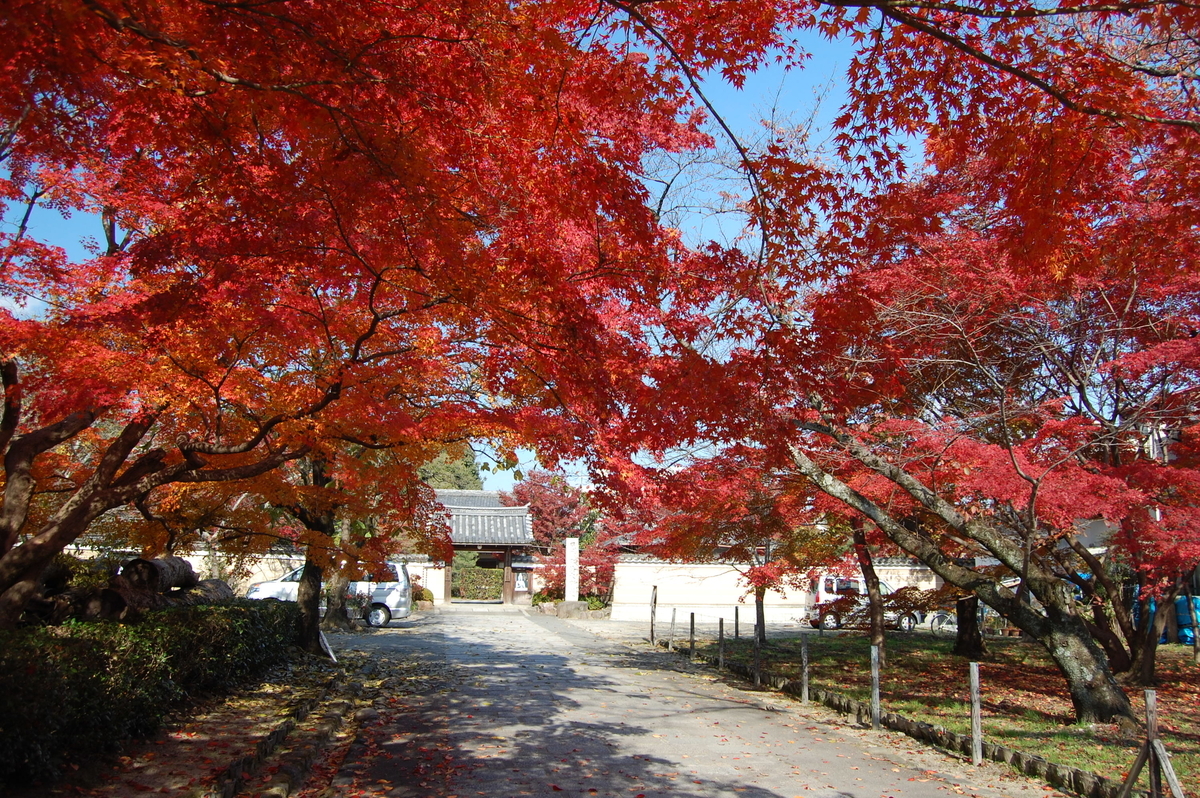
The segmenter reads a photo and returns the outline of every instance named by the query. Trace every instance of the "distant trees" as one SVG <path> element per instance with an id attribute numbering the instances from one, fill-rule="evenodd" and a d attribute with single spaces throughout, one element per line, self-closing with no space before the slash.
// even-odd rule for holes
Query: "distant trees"
<path id="1" fill-rule="evenodd" d="M 529 506 L 534 538 L 544 552 L 541 577 L 545 583 L 544 589 L 549 595 L 561 596 L 565 588 L 565 538 L 576 537 L 580 538 L 580 596 L 596 596 L 606 600 L 610 597 L 617 553 L 614 530 L 609 528 L 600 509 L 593 507 L 586 492 L 568 482 L 565 475 L 542 469 L 534 469 L 513 485 L 512 492 L 501 493 L 501 501 L 510 506 Z"/>
<path id="2" fill-rule="evenodd" d="M 421 480 L 430 487 L 436 489 L 479 490 L 483 488 L 483 483 L 479 468 L 476 462 L 474 452 L 467 446 L 464 452 L 457 453 L 450 449 L 440 451 L 434 459 L 419 467 L 418 474 Z"/>
<path id="3" fill-rule="evenodd" d="M 534 469 L 514 484 L 512 490 L 501 494 L 501 502 L 510 506 L 529 506 L 534 538 L 539 545 L 547 547 L 559 544 L 567 537 L 577 537 L 584 539 L 595 536 L 598 511 L 591 506 L 587 496 L 583 490 L 570 484 L 565 475 L 542 469 Z"/>

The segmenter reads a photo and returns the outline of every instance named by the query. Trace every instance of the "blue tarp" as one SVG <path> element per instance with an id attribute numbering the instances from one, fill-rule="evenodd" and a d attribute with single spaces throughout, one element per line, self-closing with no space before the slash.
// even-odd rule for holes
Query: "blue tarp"
<path id="1" fill-rule="evenodd" d="M 1180 643 L 1190 645 L 1194 643 L 1196 631 L 1193 626 L 1193 620 L 1186 596 L 1180 596 L 1175 601 L 1177 623 L 1179 628 L 1178 635 Z M 1200 596 L 1193 596 L 1192 601 L 1198 616 L 1200 616 Z"/>
<path id="2" fill-rule="evenodd" d="M 1175 601 L 1176 618 L 1178 629 L 1178 639 L 1181 644 L 1190 645 L 1194 644 L 1195 632 L 1192 623 L 1192 617 L 1189 609 L 1186 596 L 1178 596 Z M 1134 624 L 1140 624 L 1140 603 L 1134 602 Z M 1192 600 L 1199 616 L 1200 614 L 1200 596 L 1194 596 Z M 1159 643 L 1167 643 L 1168 639 L 1165 631 Z M 1155 602 L 1151 599 L 1150 610 L 1153 614 L 1156 608 Z"/>

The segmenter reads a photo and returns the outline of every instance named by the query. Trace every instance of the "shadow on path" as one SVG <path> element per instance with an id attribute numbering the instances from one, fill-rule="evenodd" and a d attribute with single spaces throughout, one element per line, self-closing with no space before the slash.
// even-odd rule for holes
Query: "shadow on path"
<path id="1" fill-rule="evenodd" d="M 699 693 L 659 656 L 613 644 L 551 617 L 498 616 L 450 616 L 410 623 L 393 634 L 371 636 L 355 647 L 422 658 L 443 658 L 449 665 L 446 680 L 384 712 L 380 723 L 366 728 L 345 762 L 337 783 L 339 794 L 382 796 L 742 796 L 746 798 L 776 798 L 784 793 L 753 783 L 759 774 L 752 755 L 728 754 L 725 766 L 713 764 L 708 752 L 695 747 L 691 726 L 727 724 L 732 730 L 765 710 L 742 698 Z M 857 794 L 825 790 L 819 795 L 852 798 Z"/>

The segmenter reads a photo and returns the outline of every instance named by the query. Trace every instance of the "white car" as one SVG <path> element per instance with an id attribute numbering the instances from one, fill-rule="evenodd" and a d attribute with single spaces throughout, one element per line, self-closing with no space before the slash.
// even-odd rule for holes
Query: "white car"
<path id="1" fill-rule="evenodd" d="M 376 627 L 386 626 L 391 619 L 407 617 L 411 612 L 412 599 L 410 578 L 405 563 L 388 563 L 392 579 L 384 581 L 368 579 L 350 583 L 348 589 L 351 594 L 370 598 L 362 616 L 368 625 Z M 247 597 L 253 599 L 274 599 L 288 601 L 297 601 L 298 587 L 303 566 L 278 579 L 254 584 L 248 590 Z"/>

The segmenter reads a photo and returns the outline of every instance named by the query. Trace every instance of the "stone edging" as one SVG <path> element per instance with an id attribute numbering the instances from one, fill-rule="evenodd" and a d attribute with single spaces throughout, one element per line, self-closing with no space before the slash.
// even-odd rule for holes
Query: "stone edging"
<path id="1" fill-rule="evenodd" d="M 560 613 L 558 603 L 548 602 L 537 605 L 531 605 L 528 609 L 536 613 L 560 617 L 566 619 L 595 620 L 610 620 L 612 610 L 611 606 L 598 610 L 584 610 L 567 613 Z"/>
<path id="2" fill-rule="evenodd" d="M 296 727 L 298 723 L 303 722 L 308 715 L 338 687 L 338 677 L 334 676 L 313 696 L 302 700 L 293 707 L 283 722 L 258 742 L 254 753 L 235 759 L 223 770 L 217 776 L 212 786 L 196 794 L 196 798 L 234 798 L 251 775 L 257 772 L 265 762 Z"/>
<path id="3" fill-rule="evenodd" d="M 342 675 L 335 675 L 313 696 L 298 702 L 279 725 L 258 743 L 254 753 L 236 759 L 217 776 L 212 786 L 195 794 L 193 798 L 235 798 L 253 775 L 259 771 L 267 761 L 305 719 L 333 695 L 345 692 L 357 697 L 363 690 L 363 683 L 358 681 L 342 684 Z M 298 740 L 294 749 L 286 752 L 279 763 L 277 773 L 269 788 L 261 793 L 265 798 L 286 798 L 301 787 L 324 747 L 343 723 L 343 719 L 355 705 L 354 700 L 340 699 L 329 702 L 322 720 L 306 739 Z M 368 676 L 374 669 L 375 663 L 370 661 L 359 672 L 359 676 Z"/>
<path id="4" fill-rule="evenodd" d="M 1087 771 L 1054 763 L 1042 757 L 1028 754 L 993 743 L 983 741 L 983 758 L 1009 765 L 1025 775 L 1045 782 L 1056 788 L 1072 792 L 1084 798 L 1119 798 L 1123 784 Z M 879 718 L 883 726 L 952 752 L 971 756 L 971 736 L 949 731 L 943 727 L 909 719 L 895 713 L 886 712 Z M 831 690 L 812 689 L 809 698 L 841 713 L 857 715 L 859 719 L 870 718 L 870 704 Z M 763 671 L 760 676 L 762 685 L 800 698 L 802 688 L 800 681 Z M 726 662 L 726 670 L 749 681 L 754 679 L 753 668 L 744 664 Z M 697 653 L 693 659 L 716 667 L 718 658 Z M 686 649 L 676 647 L 673 652 L 688 658 Z M 1147 792 L 1137 791 L 1132 796 L 1148 796 Z M 666 646 L 666 641 L 659 641 L 659 645 Z"/>

